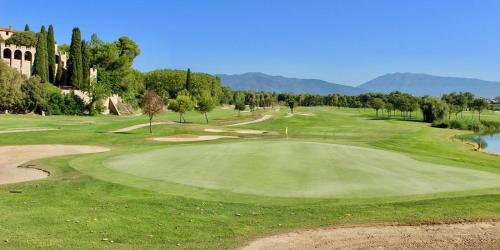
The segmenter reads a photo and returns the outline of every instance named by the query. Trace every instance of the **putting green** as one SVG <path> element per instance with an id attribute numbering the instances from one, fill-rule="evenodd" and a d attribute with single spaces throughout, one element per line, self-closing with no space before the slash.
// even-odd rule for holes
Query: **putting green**
<path id="1" fill-rule="evenodd" d="M 487 188 L 500 186 L 500 175 L 481 171 L 420 162 L 404 155 L 382 150 L 342 145 L 295 141 L 254 141 L 211 144 L 194 144 L 177 146 L 146 152 L 119 156 L 103 161 L 105 167 L 132 175 L 210 189 L 222 190 L 239 193 L 279 197 L 314 197 L 319 198 L 348 197 L 367 197 L 420 194 Z"/>

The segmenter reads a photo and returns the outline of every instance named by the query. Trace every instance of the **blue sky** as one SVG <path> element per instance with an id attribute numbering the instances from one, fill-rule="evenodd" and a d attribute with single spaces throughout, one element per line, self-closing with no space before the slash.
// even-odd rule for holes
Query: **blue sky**
<path id="1" fill-rule="evenodd" d="M 43 1 L 21 0 L 1 4 L 0 26 L 12 26 L 21 30 L 27 22 L 33 30 L 38 30 L 42 24 L 54 24 L 56 39 L 59 43 L 69 43 L 72 27 L 78 26 L 87 40 L 93 32 L 104 40 L 114 40 L 123 35 L 129 36 L 138 43 L 142 51 L 134 66 L 142 72 L 159 68 L 190 68 L 194 71 L 214 73 L 227 73 L 262 72 L 271 74 L 305 78 L 316 78 L 349 85 L 357 85 L 385 73 L 400 72 L 428 73 L 437 75 L 470 77 L 500 81 L 500 1 L 494 0 L 324 0 L 297 1 L 291 0 L 173 0 L 169 1 L 93 0 L 73 2 L 54 0 L 47 4 Z"/>

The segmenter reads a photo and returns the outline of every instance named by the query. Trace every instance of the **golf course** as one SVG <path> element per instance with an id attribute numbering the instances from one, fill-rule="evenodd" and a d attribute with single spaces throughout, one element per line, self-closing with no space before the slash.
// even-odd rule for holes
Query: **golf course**
<path id="1" fill-rule="evenodd" d="M 402 225 L 407 226 L 442 224 L 435 232 L 473 232 L 468 230 L 481 230 L 494 236 L 487 238 L 493 246 L 499 242 L 495 235 L 500 217 L 500 159 L 498 155 L 474 150 L 474 145 L 462 139 L 469 131 L 434 128 L 428 123 L 391 118 L 377 118 L 373 110 L 329 107 L 299 107 L 292 115 L 287 107 L 282 106 L 240 113 L 232 109 L 218 107 L 210 113 L 208 125 L 200 113 L 192 111 L 185 114 L 186 123 L 177 123 L 177 113 L 166 112 L 154 117 L 151 135 L 146 115 L 118 116 L 66 116 L 2 115 L 0 126 L 0 170 L 18 177 L 18 181 L 0 185 L 0 248 L 6 249 L 237 249 L 245 246 L 249 249 L 279 248 L 279 240 L 265 237 L 314 228 L 324 229 L 341 227 L 348 234 L 350 226 L 368 226 L 362 229 L 376 236 L 378 231 L 371 227 Z M 317 236 L 298 233 L 282 236 L 298 239 L 297 248 Z M 482 115 L 483 119 L 500 122 L 500 113 L 486 110 Z M 326 234 L 325 231 L 308 231 L 308 234 Z M 411 231 L 424 229 L 397 227 Z M 451 231 L 446 224 L 456 228 Z"/>

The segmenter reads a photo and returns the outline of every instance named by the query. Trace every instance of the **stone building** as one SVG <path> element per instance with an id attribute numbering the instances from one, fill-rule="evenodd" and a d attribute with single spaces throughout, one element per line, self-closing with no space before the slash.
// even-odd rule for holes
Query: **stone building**
<path id="1" fill-rule="evenodd" d="M 36 47 L 30 47 L 14 45 L 12 44 L 8 45 L 4 42 L 13 35 L 17 31 L 10 28 L 0 27 L 0 51 L 0 58 L 11 67 L 17 70 L 22 74 L 29 78 L 33 71 L 33 65 L 36 54 Z M 106 98 L 103 102 L 104 110 L 103 114 L 108 114 L 110 113 L 119 115 L 120 111 L 118 107 L 121 102 L 121 98 L 117 95 Z M 60 61 L 65 71 L 67 68 L 67 60 L 68 56 L 59 49 L 57 44 L 55 44 L 56 60 L 56 71 Z M 81 98 L 87 105 L 89 101 L 89 96 L 84 92 L 79 90 L 75 90 L 70 86 L 61 86 L 62 93 L 67 94 L 72 91 Z M 97 70 L 94 68 L 90 68 L 90 79 L 97 79 Z"/>
<path id="2" fill-rule="evenodd" d="M 36 48 L 32 47 L 20 46 L 12 44 L 8 45 L 4 42 L 0 42 L 0 54 L 1 60 L 8 64 L 11 67 L 17 70 L 24 75 L 30 77 L 33 70 L 33 65 L 36 54 Z M 66 69 L 67 58 L 67 54 L 60 52 L 57 44 L 55 45 L 56 59 L 56 71 L 59 63 L 60 61 L 64 69 Z M 0 36 L 2 39 L 4 41 L 11 37 L 17 31 L 10 28 L 0 27 Z M 97 73 L 91 71 L 94 75 Z"/>

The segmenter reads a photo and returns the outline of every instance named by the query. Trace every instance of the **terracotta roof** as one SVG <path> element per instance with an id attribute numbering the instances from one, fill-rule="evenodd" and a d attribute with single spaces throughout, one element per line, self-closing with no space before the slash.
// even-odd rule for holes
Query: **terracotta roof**
<path id="1" fill-rule="evenodd" d="M 17 31 L 10 28 L 0 27 L 0 31 L 15 32 Z"/>

